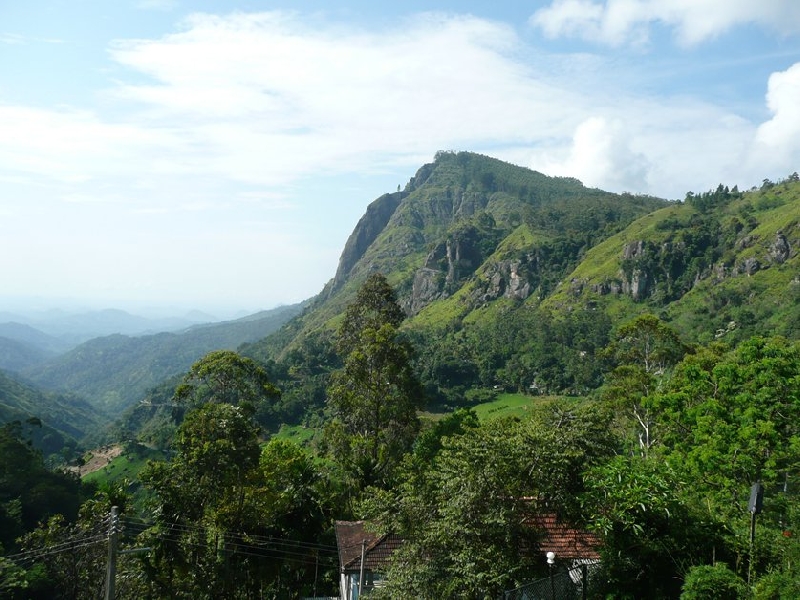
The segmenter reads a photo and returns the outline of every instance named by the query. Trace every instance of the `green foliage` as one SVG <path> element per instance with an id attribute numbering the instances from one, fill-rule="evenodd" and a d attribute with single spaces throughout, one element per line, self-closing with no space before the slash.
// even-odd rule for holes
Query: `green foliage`
<path id="1" fill-rule="evenodd" d="M 606 424 L 597 411 L 564 410 L 557 407 L 524 421 L 496 420 L 477 427 L 473 420 L 467 427 L 460 417 L 452 434 L 442 437 L 438 449 L 430 446 L 420 457 L 432 457 L 427 465 L 411 460 L 405 464 L 406 475 L 392 493 L 376 492 L 364 506 L 367 516 L 378 520 L 384 527 L 401 535 L 406 541 L 393 558 L 386 587 L 381 590 L 381 597 L 400 598 L 491 598 L 533 576 L 541 567 L 533 552 L 520 553 L 520 548 L 536 548 L 539 533 L 526 522 L 530 515 L 557 507 L 564 518 L 576 517 L 580 512 L 576 499 L 583 489 L 581 473 L 585 469 L 604 460 L 612 450 Z"/>
<path id="2" fill-rule="evenodd" d="M 791 600 L 800 597 L 800 578 L 797 577 L 797 573 L 792 571 L 784 572 L 779 570 L 775 570 L 765 575 L 757 581 L 753 591 L 753 596 L 754 600 Z"/>
<path id="3" fill-rule="evenodd" d="M 706 352 L 697 357 L 688 357 L 678 367 L 665 392 L 653 396 L 649 403 L 661 416 L 662 442 L 681 463 L 701 484 L 702 488 L 727 505 L 736 499 L 735 490 L 748 489 L 752 482 L 759 480 L 768 485 L 780 483 L 784 473 L 796 470 L 800 464 L 800 440 L 798 426 L 800 419 L 800 398 L 797 383 L 800 377 L 800 347 L 780 338 L 752 338 L 729 353 Z"/>
<path id="4" fill-rule="evenodd" d="M 267 371 L 253 360 L 242 356 L 233 351 L 219 350 L 208 354 L 193 364 L 191 368 L 175 391 L 174 398 L 176 402 L 191 409 L 207 402 L 246 406 L 259 412 L 262 421 L 270 424 L 271 402 L 280 397 L 280 392 L 271 382 Z"/>
<path id="5" fill-rule="evenodd" d="M 252 597 L 265 592 L 278 597 L 285 597 L 314 579 L 314 541 L 320 537 L 327 519 L 326 504 L 333 499 L 320 495 L 325 486 L 310 457 L 296 445 L 282 440 L 271 441 L 262 451 L 258 443 L 258 429 L 248 411 L 240 406 L 210 403 L 190 412 L 179 429 L 175 457 L 171 463 L 151 463 L 142 477 L 156 496 L 156 523 L 140 537 L 140 542 L 155 549 L 142 565 L 152 595 L 182 598 Z"/>
<path id="6" fill-rule="evenodd" d="M 16 539 L 21 535 L 34 529 L 37 524 L 59 514 L 64 515 L 71 520 L 75 518 L 84 493 L 79 480 L 73 475 L 47 470 L 41 455 L 19 437 L 21 425 L 12 423 L 0 427 L 0 545 L 8 550 L 16 548 Z"/>
<path id="7" fill-rule="evenodd" d="M 749 596 L 746 582 L 740 578 L 725 563 L 718 563 L 712 566 L 706 565 L 692 567 L 687 574 L 680 596 L 681 600 L 740 600 Z"/>
<path id="8" fill-rule="evenodd" d="M 721 532 L 692 511 L 683 494 L 686 484 L 673 469 L 664 463 L 636 456 L 619 456 L 593 469 L 587 474 L 587 491 L 584 497 L 585 508 L 589 513 L 593 528 L 603 534 L 602 562 L 600 566 L 599 588 L 618 597 L 670 598 L 676 596 L 680 582 L 675 573 L 681 572 L 685 564 L 700 561 L 711 554 L 715 543 L 721 542 Z"/>
<path id="9" fill-rule="evenodd" d="M 606 377 L 606 383 L 601 392 L 601 396 L 615 411 L 615 424 L 623 438 L 629 440 L 632 434 L 637 440 L 628 447 L 646 455 L 657 439 L 654 430 L 656 424 L 650 407 L 642 400 L 659 389 L 673 367 L 690 349 L 671 328 L 654 315 L 644 314 L 621 326 L 616 332 L 611 342 L 603 353 L 615 367 Z"/>
<path id="10" fill-rule="evenodd" d="M 54 463 L 62 463 L 74 456 L 78 448 L 78 441 L 104 421 L 106 416 L 94 409 L 85 401 L 68 395 L 51 393 L 38 390 L 10 375 L 0 371 L 0 425 L 19 421 L 33 445 Z"/>
<path id="11" fill-rule="evenodd" d="M 396 329 L 406 317 L 397 302 L 396 293 L 382 274 L 377 273 L 369 276 L 358 292 L 354 301 L 348 305 L 345 311 L 343 320 L 338 332 L 337 343 L 337 350 L 340 355 L 348 355 L 359 347 L 366 332 L 377 330 L 386 325 Z"/>
<path id="12" fill-rule="evenodd" d="M 93 339 L 25 373 L 36 384 L 44 388 L 66 390 L 83 398 L 89 403 L 85 428 L 80 426 L 80 419 L 75 419 L 81 430 L 92 430 L 92 423 L 107 423 L 141 400 L 148 392 L 166 379 L 186 372 L 192 364 L 209 352 L 220 349 L 234 349 L 246 342 L 254 342 L 273 332 L 301 311 L 303 305 L 291 305 L 260 313 L 239 320 L 192 328 L 182 333 L 164 333 L 134 337 L 114 335 Z"/>
<path id="13" fill-rule="evenodd" d="M 22 559 L 26 566 L 27 598 L 51 598 L 81 600 L 87 598 L 102 598 L 105 593 L 105 578 L 108 548 L 107 535 L 110 528 L 109 518 L 112 505 L 118 506 L 122 515 L 126 511 L 128 495 L 119 487 L 112 487 L 88 500 L 81 506 L 77 519 L 67 521 L 60 513 L 51 517 L 20 539 L 25 553 Z M 124 565 L 120 565 L 117 579 L 128 584 L 120 586 L 120 593 L 126 593 L 126 597 L 140 597 L 141 590 L 136 587 L 134 575 Z M 121 529 L 118 522 L 116 528 Z"/>
<path id="14" fill-rule="evenodd" d="M 399 336 L 396 328 L 403 315 L 394 299 L 394 294 L 383 276 L 373 275 L 366 283 L 354 304 L 349 306 L 340 329 L 338 347 L 346 354 L 343 368 L 333 373 L 328 391 L 329 403 L 333 418 L 326 428 L 326 442 L 332 455 L 356 490 L 368 485 L 388 485 L 392 479 L 394 469 L 405 451 L 411 447 L 419 427 L 416 411 L 423 403 L 422 389 L 412 370 L 410 345 Z"/>
<path id="15" fill-rule="evenodd" d="M 689 349 L 680 339 L 676 332 L 654 315 L 644 314 L 623 325 L 617 330 L 613 340 L 605 352 L 612 357 L 615 364 L 637 365 L 643 368 L 646 373 L 662 373 L 668 368 L 680 361 Z"/>

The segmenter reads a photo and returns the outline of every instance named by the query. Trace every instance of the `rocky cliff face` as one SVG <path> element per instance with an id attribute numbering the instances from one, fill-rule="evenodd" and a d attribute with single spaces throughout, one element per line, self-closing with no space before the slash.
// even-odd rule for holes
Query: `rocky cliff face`
<path id="1" fill-rule="evenodd" d="M 352 269 L 379 235 L 383 231 L 407 192 L 398 192 L 383 195 L 371 203 L 351 234 L 346 243 L 340 258 L 338 268 L 328 292 L 329 295 L 335 292 L 345 280 Z"/>
<path id="2" fill-rule="evenodd" d="M 796 254 L 783 231 L 778 231 L 770 244 L 761 243 L 756 236 L 746 235 L 735 241 L 734 246 L 737 253 L 750 248 L 762 249 L 754 255 L 706 264 L 692 262 L 695 257 L 687 255 L 684 243 L 663 242 L 659 245 L 645 240 L 636 240 L 625 244 L 621 251 L 619 279 L 592 284 L 589 289 L 598 295 L 615 294 L 627 294 L 637 301 L 642 301 L 654 294 L 659 283 L 671 278 L 676 279 L 690 269 L 693 286 L 710 277 L 717 282 L 740 275 L 752 276 L 761 270 L 782 264 Z M 571 292 L 574 297 L 581 294 L 587 281 L 572 279 Z M 673 266 L 673 273 L 666 272 L 665 265 Z"/>
<path id="3" fill-rule="evenodd" d="M 574 179 L 548 177 L 534 171 L 472 153 L 439 153 L 435 162 L 421 167 L 401 192 L 385 194 L 371 203 L 346 242 L 335 274 L 315 300 L 306 322 L 318 325 L 335 314 L 367 274 L 379 271 L 388 277 L 398 293 L 399 302 L 410 316 L 434 302 L 446 299 L 468 286 L 466 310 L 504 298 L 523 301 L 537 290 L 544 297 L 579 257 L 579 251 L 588 238 L 596 239 L 663 204 L 664 200 L 620 196 L 586 187 Z M 593 228 L 603 229 L 599 237 Z"/>

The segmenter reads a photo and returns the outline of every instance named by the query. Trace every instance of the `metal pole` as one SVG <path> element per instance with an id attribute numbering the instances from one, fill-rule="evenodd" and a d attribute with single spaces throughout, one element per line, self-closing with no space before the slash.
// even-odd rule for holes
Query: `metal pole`
<path id="1" fill-rule="evenodd" d="M 755 512 L 751 512 L 750 535 L 750 542 L 748 570 L 748 575 L 747 579 L 748 585 L 751 583 L 751 579 L 753 564 L 754 542 L 755 536 L 756 514 Z"/>
<path id="2" fill-rule="evenodd" d="M 358 597 L 361 599 L 364 582 L 364 568 L 366 545 L 366 540 L 362 540 L 362 544 L 360 565 L 359 582 L 358 593 Z"/>
<path id="3" fill-rule="evenodd" d="M 116 506 L 112 506 L 109 520 L 108 543 L 107 571 L 106 576 L 106 591 L 105 600 L 114 600 L 115 594 L 115 582 L 118 538 L 118 520 L 119 508 Z"/>
<path id="4" fill-rule="evenodd" d="M 587 600 L 588 596 L 588 566 L 585 564 L 581 564 L 582 586 L 582 600 Z"/>
<path id="5" fill-rule="evenodd" d="M 553 566 L 551 563 L 549 566 L 549 573 L 551 592 L 551 600 L 555 600 L 554 575 L 553 577 Z"/>

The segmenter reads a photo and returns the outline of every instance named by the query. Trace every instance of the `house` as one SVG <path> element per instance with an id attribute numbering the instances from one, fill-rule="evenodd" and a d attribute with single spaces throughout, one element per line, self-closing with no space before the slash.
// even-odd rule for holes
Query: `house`
<path id="1" fill-rule="evenodd" d="M 391 555 L 402 543 L 402 538 L 391 534 L 380 535 L 367 530 L 364 521 L 335 521 L 335 528 L 340 564 L 340 600 L 356 600 L 360 595 L 359 582 L 363 580 L 364 593 L 374 588 L 380 586 Z"/>
<path id="2" fill-rule="evenodd" d="M 404 542 L 399 536 L 390 534 L 380 535 L 370 531 L 363 521 L 336 521 L 335 528 L 340 564 L 340 600 L 356 600 L 360 597 L 359 582 L 363 576 L 363 590 L 366 594 L 372 589 L 381 585 L 392 554 Z M 601 544 L 599 536 L 583 530 L 574 528 L 560 520 L 552 513 L 540 513 L 526 518 L 526 523 L 538 532 L 537 554 L 541 555 L 543 563 L 550 552 L 577 586 L 584 587 L 587 575 L 587 567 L 598 563 L 600 559 L 599 549 Z"/>
<path id="3" fill-rule="evenodd" d="M 554 513 L 540 513 L 526 519 L 526 523 L 542 534 L 539 543 L 539 550 L 543 556 L 552 551 L 558 559 L 577 561 L 584 563 L 594 563 L 600 560 L 599 549 L 601 545 L 600 537 L 588 531 L 576 529 L 559 520 Z"/>

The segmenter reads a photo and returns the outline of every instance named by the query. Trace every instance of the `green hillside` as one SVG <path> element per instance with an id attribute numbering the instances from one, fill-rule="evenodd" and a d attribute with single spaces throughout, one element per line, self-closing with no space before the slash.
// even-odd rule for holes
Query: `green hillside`
<path id="1" fill-rule="evenodd" d="M 299 304 L 261 312 L 238 320 L 193 327 L 181 333 L 164 333 L 135 337 L 115 335 L 93 339 L 40 365 L 28 369 L 25 373 L 34 383 L 44 388 L 65 391 L 82 396 L 93 406 L 114 417 L 118 417 L 124 410 L 142 399 L 147 391 L 170 377 L 182 374 L 198 359 L 210 351 L 220 349 L 234 349 L 244 343 L 258 340 L 271 333 L 301 311 L 303 305 Z"/>
<path id="2" fill-rule="evenodd" d="M 421 167 L 402 192 L 381 196 L 370 205 L 345 245 L 336 274 L 302 317 L 285 327 L 279 334 L 249 350 L 257 356 L 278 356 L 300 343 L 307 333 L 330 327 L 370 272 L 382 272 L 398 292 L 402 307 L 413 317 L 428 309 L 460 317 L 486 304 L 507 299 L 518 301 L 548 295 L 562 277 L 576 266 L 590 248 L 627 226 L 633 220 L 667 205 L 666 201 L 649 197 L 614 194 L 585 187 L 576 179 L 552 177 L 485 156 L 464 152 L 439 152 L 434 162 Z M 461 308 L 441 309 L 439 302 L 464 304 Z"/>
<path id="3" fill-rule="evenodd" d="M 47 393 L 21 381 L 9 374 L 0 371 L 0 424 L 18 422 L 25 425 L 25 436 L 46 456 L 57 453 L 62 453 L 64 458 L 70 458 L 78 446 L 77 442 L 89 433 L 98 429 L 109 417 L 77 397 L 63 394 Z"/>
<path id="4" fill-rule="evenodd" d="M 278 361 L 275 375 L 285 394 L 308 407 L 323 406 L 325 374 L 331 367 L 330 337 L 343 310 L 369 273 L 382 272 L 398 293 L 399 302 L 409 317 L 403 326 L 418 352 L 418 369 L 432 401 L 449 406 L 461 404 L 466 390 L 483 387 L 530 393 L 584 394 L 602 384 L 606 364 L 603 352 L 615 328 L 641 313 L 655 313 L 689 341 L 704 342 L 721 338 L 734 344 L 760 331 L 798 338 L 798 260 L 800 209 L 800 183 L 795 176 L 744 193 L 721 185 L 714 191 L 689 193 L 682 203 L 591 189 L 570 178 L 553 178 L 480 155 L 468 153 L 439 153 L 434 162 L 422 167 L 402 191 L 375 199 L 355 228 L 342 253 L 336 274 L 303 314 L 266 339 L 243 348 L 246 354 L 264 361 Z M 314 373 L 314 380 L 288 376 L 289 370 Z"/>
<path id="5" fill-rule="evenodd" d="M 796 340 L 800 334 L 798 303 L 800 291 L 798 248 L 800 244 L 800 182 L 791 177 L 784 181 L 744 193 L 726 191 L 722 186 L 715 191 L 697 195 L 689 194 L 686 201 L 646 216 L 588 252 L 585 258 L 544 304 L 553 310 L 584 309 L 603 310 L 615 319 L 628 318 L 640 312 L 653 312 L 671 323 L 687 339 L 700 342 L 721 339 L 735 343 L 758 333 L 779 334 Z"/>

